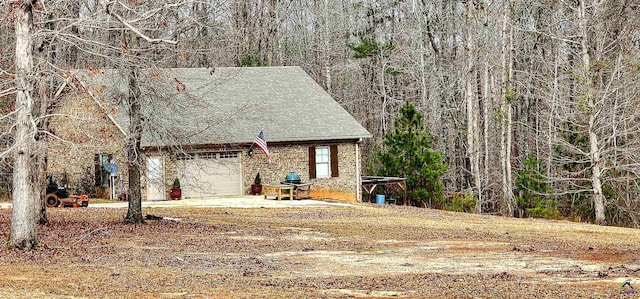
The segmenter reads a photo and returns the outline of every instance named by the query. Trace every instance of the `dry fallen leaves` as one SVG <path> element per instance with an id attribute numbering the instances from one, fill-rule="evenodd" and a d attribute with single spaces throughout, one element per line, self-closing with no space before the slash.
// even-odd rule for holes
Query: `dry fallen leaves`
<path id="1" fill-rule="evenodd" d="M 0 250 L 0 297 L 66 298 L 71 297 L 96 298 L 297 298 L 585 298 L 605 298 L 630 295 L 620 293 L 619 285 L 628 279 L 635 283 L 640 272 L 640 235 L 637 230 L 558 221 L 507 218 L 457 213 L 406 207 L 363 204 L 355 207 L 294 209 L 209 209 L 197 208 L 145 209 L 146 213 L 181 221 L 150 220 L 144 225 L 122 224 L 126 210 L 100 208 L 48 210 L 50 223 L 40 228 L 41 247 L 34 251 Z M 11 210 L 0 210 L 1 238 L 7 239 Z"/>

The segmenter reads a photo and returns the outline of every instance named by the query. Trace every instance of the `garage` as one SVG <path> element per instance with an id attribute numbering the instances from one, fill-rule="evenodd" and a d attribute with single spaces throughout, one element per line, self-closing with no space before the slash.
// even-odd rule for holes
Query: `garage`
<path id="1" fill-rule="evenodd" d="M 178 174 L 181 184 L 183 198 L 197 198 L 219 196 L 234 196 L 242 194 L 242 179 L 240 161 L 240 152 L 205 152 L 182 155 L 177 158 L 177 167 Z"/>

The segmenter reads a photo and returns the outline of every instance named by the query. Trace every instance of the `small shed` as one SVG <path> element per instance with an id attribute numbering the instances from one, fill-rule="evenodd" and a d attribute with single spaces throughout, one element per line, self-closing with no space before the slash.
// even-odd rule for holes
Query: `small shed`
<path id="1" fill-rule="evenodd" d="M 362 176 L 362 190 L 366 193 L 368 202 L 373 202 L 373 197 L 377 188 L 383 186 L 398 189 L 400 194 L 402 195 L 402 199 L 403 205 L 407 205 L 406 194 L 406 178 L 396 177 L 370 176 Z"/>

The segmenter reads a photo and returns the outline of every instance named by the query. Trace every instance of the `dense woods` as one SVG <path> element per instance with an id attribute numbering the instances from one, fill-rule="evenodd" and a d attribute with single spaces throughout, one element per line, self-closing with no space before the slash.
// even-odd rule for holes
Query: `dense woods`
<path id="1" fill-rule="evenodd" d="M 44 135 L 48 110 L 63 90 L 58 90 L 67 70 L 79 68 L 129 68 L 133 79 L 139 67 L 188 67 L 300 65 L 317 80 L 331 95 L 375 136 L 364 142 L 364 175 L 377 169 L 376 153 L 385 149 L 384 136 L 391 132 L 400 107 L 410 101 L 424 117 L 422 123 L 432 138 L 432 149 L 441 153 L 448 169 L 442 178 L 445 194 L 472 196 L 477 212 L 517 216 L 565 217 L 615 225 L 640 226 L 639 186 L 640 158 L 639 114 L 640 36 L 640 4 L 629 0 L 454 1 L 450 0 L 264 0 L 154 1 L 116 0 L 59 1 L 1 1 L 0 28 L 0 108 L 2 125 L 16 123 L 15 100 L 30 83 L 35 123 Z M 26 6 L 33 7 L 32 45 L 34 69 L 24 74 L 16 62 L 18 12 Z M 0 132 L 0 144 L 11 147 L 16 130 Z M 8 151 L 0 157 L 18 162 Z"/>

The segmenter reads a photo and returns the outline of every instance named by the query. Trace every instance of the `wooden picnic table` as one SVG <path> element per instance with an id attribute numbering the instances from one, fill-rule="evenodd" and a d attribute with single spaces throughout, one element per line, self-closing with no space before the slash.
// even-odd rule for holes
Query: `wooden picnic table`
<path id="1" fill-rule="evenodd" d="M 263 195 L 264 193 L 264 198 L 267 199 L 267 196 L 274 196 L 279 200 L 281 200 L 283 194 L 288 194 L 290 200 L 293 200 L 293 196 L 294 186 L 290 185 L 282 184 L 265 184 L 262 189 Z"/>
<path id="2" fill-rule="evenodd" d="M 310 189 L 313 183 L 309 182 L 310 183 L 293 183 L 284 181 L 280 184 L 286 185 L 290 185 L 294 187 L 294 198 L 297 199 L 307 199 L 311 198 L 310 195 Z"/>

